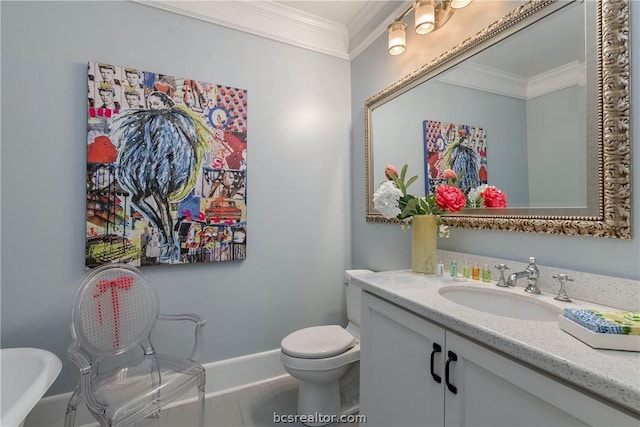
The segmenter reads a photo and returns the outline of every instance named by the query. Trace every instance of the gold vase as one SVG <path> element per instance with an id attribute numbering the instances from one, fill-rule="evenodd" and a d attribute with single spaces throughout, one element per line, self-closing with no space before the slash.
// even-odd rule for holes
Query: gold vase
<path id="1" fill-rule="evenodd" d="M 437 216 L 433 215 L 413 215 L 412 226 L 412 271 L 417 273 L 436 274 L 437 258 L 437 234 L 438 230 L 437 223 Z"/>

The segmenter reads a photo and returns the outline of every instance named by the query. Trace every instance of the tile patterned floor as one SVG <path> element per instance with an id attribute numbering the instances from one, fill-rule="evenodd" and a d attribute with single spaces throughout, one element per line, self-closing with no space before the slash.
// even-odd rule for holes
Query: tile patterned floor
<path id="1" fill-rule="evenodd" d="M 274 421 L 274 413 L 280 415 L 292 415 L 296 413 L 298 381 L 289 376 L 285 376 L 267 383 L 262 384 L 207 399 L 205 405 L 205 426 L 210 427 L 261 426 L 280 426 L 303 427 L 303 423 L 278 423 Z M 162 411 L 158 419 L 148 419 L 135 425 L 137 427 L 195 427 L 198 423 L 196 403 L 194 403 Z M 349 423 L 345 424 L 334 424 L 331 426 L 350 427 L 359 427 L 357 423 Z"/>

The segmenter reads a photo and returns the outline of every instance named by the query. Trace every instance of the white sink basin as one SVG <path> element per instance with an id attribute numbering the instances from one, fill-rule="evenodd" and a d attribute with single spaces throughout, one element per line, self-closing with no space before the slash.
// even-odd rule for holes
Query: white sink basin
<path id="1" fill-rule="evenodd" d="M 9 348 L 0 350 L 0 389 L 1 393 L 0 410 L 0 425 L 4 427 L 11 427 L 20 426 L 29 413 L 49 388 L 61 371 L 62 364 L 59 358 L 49 351 L 33 348 Z"/>
<path id="2" fill-rule="evenodd" d="M 545 321 L 556 321 L 558 314 L 561 314 L 561 309 L 542 301 L 538 300 L 534 297 L 527 294 L 520 295 L 513 293 L 496 289 L 490 289 L 463 287 L 444 287 L 439 290 L 440 294 L 451 301 L 479 311 L 491 314 L 524 320 Z"/>

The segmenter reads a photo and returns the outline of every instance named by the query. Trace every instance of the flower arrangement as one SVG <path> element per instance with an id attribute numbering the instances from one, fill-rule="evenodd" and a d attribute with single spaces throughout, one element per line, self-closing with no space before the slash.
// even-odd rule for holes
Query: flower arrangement
<path id="1" fill-rule="evenodd" d="M 447 169 L 445 173 L 448 183 L 437 186 L 435 192 L 421 197 L 416 197 L 407 193 L 407 189 L 419 176 L 413 176 L 406 181 L 408 165 L 404 164 L 399 175 L 397 169 L 391 165 L 386 165 L 385 174 L 387 180 L 379 186 L 373 196 L 373 205 L 384 217 L 389 219 L 396 218 L 402 221 L 402 225 L 405 229 L 414 215 L 434 215 L 438 216 L 446 212 L 456 213 L 466 206 L 466 198 L 464 194 L 453 182 L 457 177 L 453 170 Z M 440 237 L 448 237 L 449 232 L 447 226 L 439 225 Z"/>
<path id="2" fill-rule="evenodd" d="M 446 212 L 457 213 L 464 207 L 475 208 L 507 208 L 507 195 L 496 187 L 484 184 L 469 190 L 466 196 L 458 187 L 460 180 L 455 171 L 447 168 L 444 172 L 444 176 L 447 180 L 447 184 L 438 185 L 434 193 L 419 198 L 407 193 L 407 189 L 419 176 L 413 176 L 406 181 L 406 176 L 408 165 L 404 164 L 399 175 L 396 168 L 390 164 L 385 167 L 385 175 L 387 180 L 380 185 L 374 194 L 373 199 L 374 206 L 386 219 L 396 218 L 402 221 L 403 228 L 407 227 L 414 215 L 440 215 Z M 441 238 L 448 234 L 447 227 L 440 225 Z"/>

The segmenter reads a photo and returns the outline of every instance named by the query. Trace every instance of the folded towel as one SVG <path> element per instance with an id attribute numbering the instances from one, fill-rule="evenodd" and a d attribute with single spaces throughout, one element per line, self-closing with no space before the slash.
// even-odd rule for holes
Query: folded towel
<path id="1" fill-rule="evenodd" d="M 600 312 L 596 310 L 576 309 L 565 308 L 563 316 L 575 322 L 588 329 L 598 333 L 633 335 L 640 335 L 640 312 Z"/>

